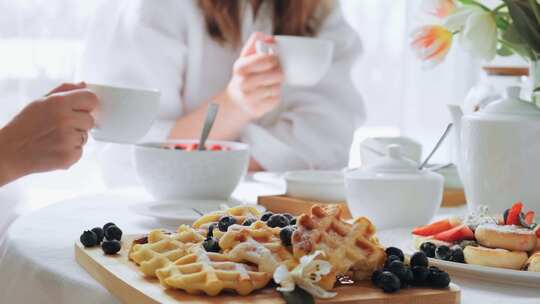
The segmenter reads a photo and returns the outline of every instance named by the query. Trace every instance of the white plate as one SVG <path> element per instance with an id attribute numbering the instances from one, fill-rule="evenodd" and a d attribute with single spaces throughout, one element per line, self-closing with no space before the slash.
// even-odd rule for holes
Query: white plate
<path id="1" fill-rule="evenodd" d="M 241 205 L 241 203 L 236 201 L 202 200 L 183 200 L 181 201 L 167 201 L 143 203 L 131 205 L 130 208 L 134 213 L 154 218 L 162 222 L 172 225 L 191 224 L 202 216 L 197 211 L 198 211 L 204 214 L 229 207 Z M 264 207 L 257 205 L 252 205 L 262 212 L 264 211 Z M 195 211 L 193 207 L 197 210 Z"/>
<path id="2" fill-rule="evenodd" d="M 450 275 L 467 277 L 481 280 L 507 284 L 518 285 L 530 287 L 536 287 L 540 286 L 540 272 L 532 272 L 506 269 L 468 264 L 464 264 L 445 261 L 429 258 L 430 265 L 436 266 L 447 271 Z M 385 230 L 377 233 L 380 241 L 384 246 L 394 246 L 402 249 L 404 253 L 410 255 L 416 251 L 414 247 L 413 241 L 411 233 L 412 228 Z"/>

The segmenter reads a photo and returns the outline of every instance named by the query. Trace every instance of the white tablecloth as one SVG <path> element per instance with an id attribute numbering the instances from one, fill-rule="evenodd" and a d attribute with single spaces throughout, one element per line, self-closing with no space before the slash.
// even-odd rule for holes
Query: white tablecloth
<path id="1" fill-rule="evenodd" d="M 50 304 L 75 303 L 80 304 L 119 303 L 107 290 L 100 285 L 74 261 L 74 241 L 79 238 L 81 231 L 112 221 L 118 224 L 124 232 L 135 233 L 143 233 L 153 228 L 163 227 L 161 224 L 150 218 L 130 213 L 129 205 L 148 201 L 148 197 L 140 191 L 110 193 L 81 198 L 52 205 L 20 218 L 11 227 L 1 249 L 2 258 L 0 262 L 0 303 L 33 303 Z M 453 281 L 462 287 L 462 303 L 478 304 L 483 303 L 540 303 L 540 289 L 534 289 L 476 281 L 463 278 L 453 277 Z M 250 190 L 236 196 L 252 201 L 257 193 L 264 192 L 270 193 L 274 190 L 256 184 L 243 185 Z"/>

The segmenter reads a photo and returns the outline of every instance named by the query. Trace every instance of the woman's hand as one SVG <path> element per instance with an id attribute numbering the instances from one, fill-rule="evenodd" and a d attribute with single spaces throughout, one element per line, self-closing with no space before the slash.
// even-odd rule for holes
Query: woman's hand
<path id="1" fill-rule="evenodd" d="M 94 120 L 90 113 L 97 106 L 98 102 L 97 96 L 85 88 L 85 83 L 79 84 L 63 84 L 55 89 L 45 97 L 31 103 L 18 114 L 10 123 L 0 130 L 0 185 L 11 181 L 28 174 L 59 169 L 68 169 L 81 158 L 82 148 L 85 144 L 88 136 L 87 132 L 94 127 Z"/>
<path id="2" fill-rule="evenodd" d="M 278 57 L 274 54 L 257 54 L 256 47 L 256 43 L 274 44 L 275 42 L 272 36 L 269 36 L 262 33 L 254 33 L 242 49 L 241 54 L 233 66 L 233 75 L 226 89 L 227 100 L 231 101 L 246 114 L 252 119 L 258 119 L 270 111 L 278 105 L 281 99 L 281 91 L 284 78 L 279 62 Z"/>

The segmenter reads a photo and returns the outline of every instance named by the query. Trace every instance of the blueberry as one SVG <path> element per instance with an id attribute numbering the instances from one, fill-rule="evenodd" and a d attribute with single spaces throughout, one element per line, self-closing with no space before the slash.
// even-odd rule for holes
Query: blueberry
<path id="1" fill-rule="evenodd" d="M 290 222 L 289 224 L 292 225 L 296 225 L 297 221 L 297 218 L 293 218 Z"/>
<path id="2" fill-rule="evenodd" d="M 401 261 L 398 256 L 392 255 L 388 255 L 384 265 L 384 268 L 387 269 L 392 262 L 395 261 Z"/>
<path id="3" fill-rule="evenodd" d="M 425 242 L 421 244 L 420 249 L 428 258 L 433 258 L 435 257 L 436 245 L 431 242 Z"/>
<path id="4" fill-rule="evenodd" d="M 419 286 L 423 285 L 426 281 L 430 273 L 429 269 L 427 267 L 421 266 L 413 266 L 411 270 L 413 274 L 413 280 L 412 285 Z"/>
<path id="5" fill-rule="evenodd" d="M 278 227 L 282 228 L 288 226 L 289 224 L 289 220 L 284 216 L 280 214 L 274 214 L 268 219 L 267 224 L 270 227 L 275 228 L 273 227 Z"/>
<path id="6" fill-rule="evenodd" d="M 220 252 L 220 249 L 219 242 L 216 238 L 212 237 L 209 237 L 203 241 L 203 245 L 204 249 L 208 252 L 216 252 L 216 253 Z"/>
<path id="7" fill-rule="evenodd" d="M 397 291 L 400 289 L 401 283 L 398 277 L 392 273 L 388 271 L 383 271 L 379 276 L 379 285 L 383 290 L 384 292 L 388 293 L 392 293 Z"/>
<path id="8" fill-rule="evenodd" d="M 206 239 L 203 242 L 203 248 L 208 252 L 218 252 L 220 251 L 219 242 L 216 238 L 213 237 L 213 231 L 215 228 L 215 224 L 210 224 Z"/>
<path id="9" fill-rule="evenodd" d="M 403 262 L 402 262 L 398 260 L 393 260 L 389 265 L 387 269 L 389 271 L 396 275 L 399 278 L 401 278 L 405 276 L 405 272 L 406 270 L 404 265 Z"/>
<path id="10" fill-rule="evenodd" d="M 427 279 L 427 282 L 429 286 L 437 288 L 445 288 L 449 286 L 450 280 L 449 274 L 443 271 L 430 271 L 429 275 Z"/>
<path id="11" fill-rule="evenodd" d="M 121 247 L 121 243 L 117 240 L 107 240 L 103 242 L 101 246 L 104 253 L 108 255 L 112 255 L 115 254 L 120 251 Z"/>
<path id="12" fill-rule="evenodd" d="M 249 226 L 258 220 L 252 217 L 249 217 L 245 219 L 242 223 L 243 226 Z"/>
<path id="13" fill-rule="evenodd" d="M 442 270 L 435 266 L 429 266 L 428 269 L 430 272 L 442 272 Z"/>
<path id="14" fill-rule="evenodd" d="M 387 247 L 385 251 L 387 255 L 387 256 L 394 255 L 398 257 L 400 261 L 404 262 L 404 255 L 401 249 L 394 247 Z"/>
<path id="15" fill-rule="evenodd" d="M 382 271 L 380 270 L 376 270 L 372 273 L 371 280 L 372 282 L 375 286 L 380 287 L 380 276 L 382 273 Z"/>
<path id="16" fill-rule="evenodd" d="M 407 285 L 412 285 L 414 280 L 414 276 L 412 271 L 410 267 L 406 266 L 405 265 L 405 270 L 402 275 L 400 278 L 399 276 L 399 278 L 401 282 L 401 287 L 403 288 L 409 286 Z"/>
<path id="17" fill-rule="evenodd" d="M 97 244 L 99 244 L 103 241 L 104 235 L 104 230 L 100 227 L 96 227 L 91 230 L 91 231 L 95 233 L 97 237 Z"/>
<path id="18" fill-rule="evenodd" d="M 213 237 L 213 232 L 216 227 L 216 223 L 213 223 L 209 225 L 207 234 L 207 238 L 209 238 Z"/>
<path id="19" fill-rule="evenodd" d="M 440 245 L 436 250 L 435 255 L 437 259 L 448 261 L 450 257 L 451 251 L 449 247 L 445 245 Z"/>
<path id="20" fill-rule="evenodd" d="M 80 241 L 84 246 L 85 247 L 90 247 L 94 246 L 98 244 L 96 234 L 92 231 L 84 231 L 80 237 Z"/>
<path id="21" fill-rule="evenodd" d="M 289 222 L 293 220 L 295 218 L 292 214 L 288 213 L 283 213 L 282 215 L 286 217 L 289 221 Z"/>
<path id="22" fill-rule="evenodd" d="M 112 226 L 108 226 L 104 233 L 106 239 L 110 241 L 111 240 L 116 240 L 120 241 L 122 236 L 122 230 L 116 226 L 114 225 L 110 225 Z"/>
<path id="23" fill-rule="evenodd" d="M 288 227 L 282 228 L 280 232 L 280 238 L 283 245 L 287 246 L 291 246 L 292 244 L 291 239 L 292 241 L 292 235 L 295 229 L 289 226 Z"/>
<path id="24" fill-rule="evenodd" d="M 269 220 L 268 219 L 274 214 L 271 212 L 266 212 L 261 216 L 260 220 L 265 222 Z"/>
<path id="25" fill-rule="evenodd" d="M 219 230 L 223 232 L 227 232 L 229 226 L 236 224 L 236 221 L 234 217 L 230 216 L 224 216 L 219 220 L 218 225 Z"/>
<path id="26" fill-rule="evenodd" d="M 110 223 L 106 223 L 103 227 L 103 231 L 106 231 L 109 226 L 116 226 L 116 224 L 112 222 L 108 222 Z"/>
<path id="27" fill-rule="evenodd" d="M 423 266 L 427 267 L 428 265 L 428 260 L 424 252 L 420 251 L 419 252 L 415 252 L 412 256 L 410 260 L 410 263 L 411 267 L 418 266 Z"/>
<path id="28" fill-rule="evenodd" d="M 465 263 L 465 260 L 463 250 L 462 251 L 461 247 L 453 247 L 451 250 L 450 254 L 449 261 L 459 263 Z"/>

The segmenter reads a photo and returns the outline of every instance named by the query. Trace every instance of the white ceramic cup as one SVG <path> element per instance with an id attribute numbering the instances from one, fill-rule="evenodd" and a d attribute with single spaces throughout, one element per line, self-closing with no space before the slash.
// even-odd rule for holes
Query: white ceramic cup
<path id="1" fill-rule="evenodd" d="M 284 72 L 286 84 L 294 86 L 312 86 L 318 83 L 326 74 L 331 65 L 334 45 L 332 41 L 323 39 L 306 37 L 290 36 L 279 36 L 275 36 L 276 44 L 275 52 L 277 53 Z M 258 52 L 274 51 L 272 48 L 259 43 L 256 48 Z"/>
<path id="2" fill-rule="evenodd" d="M 88 84 L 88 89 L 95 93 L 99 99 L 99 104 L 97 110 L 92 112 L 97 126 L 91 131 L 94 140 L 119 143 L 135 143 L 146 134 L 157 116 L 160 104 L 160 92 L 156 90 L 128 88 L 94 84 Z"/>

